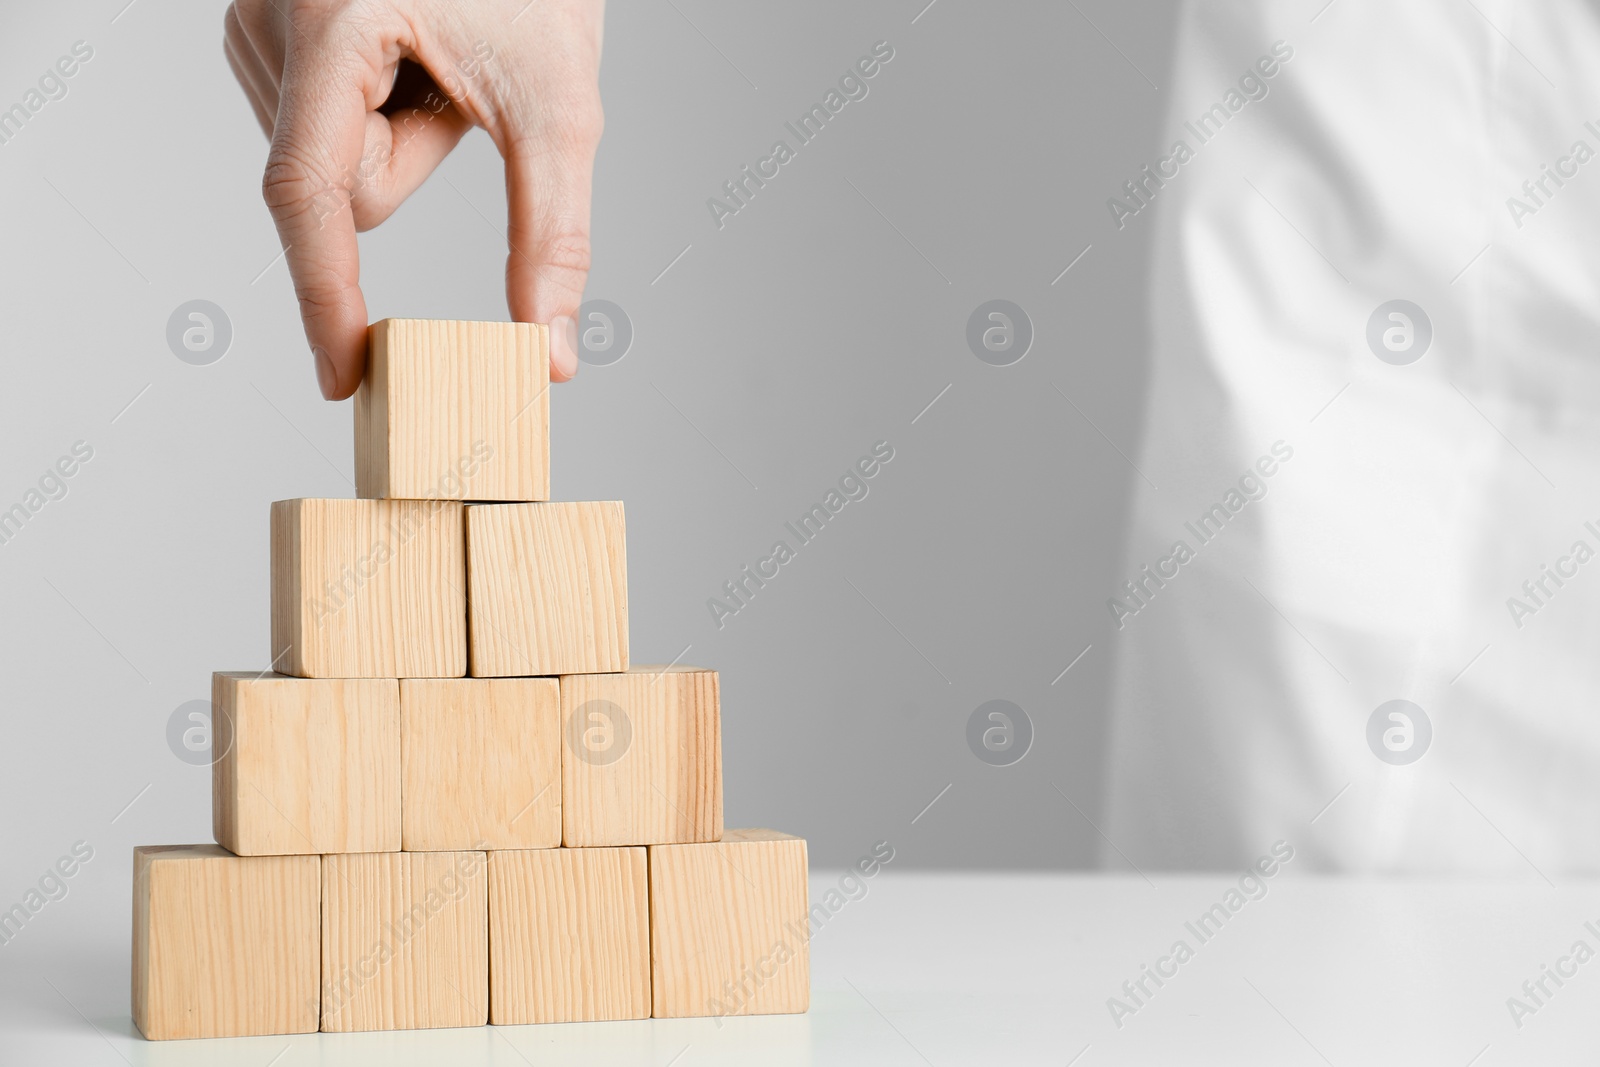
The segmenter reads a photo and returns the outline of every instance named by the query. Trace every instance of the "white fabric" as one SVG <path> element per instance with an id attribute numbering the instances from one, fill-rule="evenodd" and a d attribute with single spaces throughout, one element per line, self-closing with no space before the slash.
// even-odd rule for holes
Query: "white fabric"
<path id="1" fill-rule="evenodd" d="M 1600 552 L 1600 464 L 1600 157 L 1586 163 L 1517 227 L 1506 201 L 1581 140 L 1600 153 L 1600 60 L 1600 21 L 1591 5 L 1570 0 L 1518 4 L 1503 0 L 1338 0 L 1311 23 L 1317 5 L 1250 0 L 1188 4 L 1177 41 L 1168 144 L 1211 105 L 1278 39 L 1294 48 L 1262 99 L 1248 103 L 1125 226 L 1154 228 L 1152 385 L 1138 465 L 1158 489 L 1139 481 L 1124 580 L 1165 556 L 1195 520 L 1280 440 L 1294 450 L 1251 501 L 1113 636 L 1116 665 L 1107 837 L 1142 868 L 1246 864 L 1277 839 L 1292 841 L 1305 867 L 1365 871 L 1478 871 L 1537 877 L 1600 869 L 1600 558 L 1587 562 L 1518 627 L 1506 603 L 1580 540 Z M 1394 697 L 1416 701 L 1433 722 L 1431 749 L 1411 766 L 1388 766 L 1367 747 L 1367 717 Z M 1407 367 L 1382 362 L 1367 346 L 1367 317 L 1395 298 L 1420 304 L 1434 326 L 1430 351 Z"/>

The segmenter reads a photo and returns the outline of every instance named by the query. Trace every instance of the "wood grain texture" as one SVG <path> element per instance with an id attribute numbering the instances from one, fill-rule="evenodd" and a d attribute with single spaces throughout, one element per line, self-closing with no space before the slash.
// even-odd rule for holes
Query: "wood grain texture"
<path id="1" fill-rule="evenodd" d="M 570 847 L 718 841 L 724 828 L 720 728 L 719 678 L 716 672 L 698 668 L 637 666 L 624 673 L 563 675 L 561 679 L 561 721 L 564 733 L 562 776 L 563 844 Z"/>
<path id="2" fill-rule="evenodd" d="M 445 501 L 299 499 L 274 502 L 271 514 L 272 663 L 280 672 L 300 677 L 462 677 L 466 671 L 466 585 L 462 505 Z"/>
<path id="3" fill-rule="evenodd" d="M 809 946 L 806 841 L 769 830 L 729 830 L 718 843 L 649 846 L 653 1015 L 657 1018 L 796 1013 L 809 1010 Z"/>
<path id="4" fill-rule="evenodd" d="M 305 679 L 251 672 L 220 672 L 213 675 L 213 772 L 213 830 L 218 843 L 238 855 L 265 855 L 395 851 L 401 847 L 401 742 L 399 686 L 393 679 Z"/>
<path id="5" fill-rule="evenodd" d="M 405 680 L 400 683 L 403 779 L 403 847 L 408 851 L 479 849 L 526 849 L 555 847 L 561 840 L 560 684 L 553 678 L 494 679 Z"/>
<path id="6" fill-rule="evenodd" d="M 469 673 L 477 678 L 624 671 L 628 664 L 627 594 L 623 503 L 617 502 L 559 502 L 467 506 L 466 513 L 469 598 Z"/>
<path id="7" fill-rule="evenodd" d="M 368 368 L 355 396 L 354 419 L 357 495 L 369 498 L 541 501 L 549 498 L 549 363 L 547 326 L 537 324 L 438 320 L 388 319 L 370 325 Z"/>
<path id="8" fill-rule="evenodd" d="M 321 1030 L 332 1032 L 484 1025 L 487 1020 L 488 978 L 487 931 L 487 877 L 485 853 L 472 851 L 327 856 L 323 861 Z"/>
<path id="9" fill-rule="evenodd" d="M 318 993 L 320 858 L 315 856 L 235 857 L 214 844 L 182 846 L 145 846 L 134 849 L 132 1012 L 136 1026 L 150 1040 L 310 1033 L 318 1029 Z"/>
<path id="10" fill-rule="evenodd" d="M 596 848 L 490 852 L 490 1021 L 498 1025 L 649 1018 L 651 1009 L 647 861 L 644 848 Z"/>

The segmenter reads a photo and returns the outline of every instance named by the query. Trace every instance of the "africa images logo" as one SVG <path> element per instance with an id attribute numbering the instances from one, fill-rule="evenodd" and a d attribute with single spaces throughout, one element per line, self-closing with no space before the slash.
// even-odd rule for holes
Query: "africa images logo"
<path id="1" fill-rule="evenodd" d="M 721 192 L 726 199 L 711 197 L 706 200 L 706 207 L 717 229 L 723 229 L 727 219 L 740 213 L 766 185 L 780 174 L 782 168 L 796 158 L 800 149 L 815 140 L 832 120 L 842 112 L 849 103 L 864 100 L 870 91 L 869 81 L 896 56 L 893 48 L 885 39 L 874 43 L 870 54 L 863 56 L 838 79 L 837 88 L 830 88 L 819 103 L 813 105 L 795 121 L 785 121 L 784 128 L 796 141 L 792 146 L 786 136 L 775 141 L 767 156 L 758 159 L 754 166 L 745 164 L 733 178 L 723 183 Z"/>
<path id="2" fill-rule="evenodd" d="M 1127 200 L 1115 196 L 1108 198 L 1106 205 L 1111 219 L 1118 230 L 1125 228 L 1127 219 L 1140 213 L 1153 201 L 1159 190 L 1181 173 L 1181 168 L 1196 156 L 1197 151 L 1221 133 L 1225 125 L 1249 103 L 1264 100 L 1270 92 L 1269 82 L 1295 54 L 1293 47 L 1282 39 L 1271 44 L 1270 53 L 1259 57 L 1222 96 L 1194 120 L 1183 122 L 1184 129 L 1194 138 L 1194 146 L 1184 137 L 1176 138 L 1168 154 L 1152 165 L 1146 164 L 1135 177 L 1124 182 L 1122 188 Z"/>

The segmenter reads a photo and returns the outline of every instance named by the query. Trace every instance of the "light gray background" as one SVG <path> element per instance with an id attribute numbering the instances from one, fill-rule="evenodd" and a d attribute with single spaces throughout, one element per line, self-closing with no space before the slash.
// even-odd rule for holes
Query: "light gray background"
<path id="1" fill-rule="evenodd" d="M 554 493 L 560 499 L 623 499 L 627 505 L 633 653 L 639 663 L 683 658 L 723 672 L 727 821 L 803 833 L 817 866 L 842 865 L 886 838 L 904 867 L 1061 868 L 1095 861 L 1107 690 L 1105 595 L 1120 552 L 1131 450 L 1138 439 L 1147 227 L 1114 232 L 1103 202 L 1155 142 L 1172 4 L 978 5 L 955 0 L 787 5 L 622 0 L 608 11 L 603 87 L 608 123 L 596 170 L 592 296 L 625 306 L 637 332 L 631 353 L 614 367 L 587 367 L 552 398 Z M 97 857 L 22 935 L 33 939 L 91 913 L 127 914 L 132 845 L 210 840 L 210 770 L 181 763 L 167 747 L 166 722 L 179 703 L 208 696 L 212 670 L 262 668 L 268 659 L 268 503 L 276 498 L 352 495 L 351 406 L 320 401 L 275 233 L 257 192 L 266 145 L 222 59 L 220 3 L 111 0 L 40 5 L 7 0 L 0 46 L 0 106 L 8 106 L 80 38 L 95 57 L 0 153 L 0 296 L 6 352 L 0 402 L 0 508 L 11 506 L 80 438 L 95 457 L 0 553 L 0 669 L 5 680 L 0 903 L 11 904 L 77 839 L 91 842 Z M 363 283 L 373 317 L 505 318 L 502 168 L 487 138 L 476 132 L 392 221 L 362 239 Z M 882 438 L 896 457 L 801 556 L 719 632 L 705 603 Z M 881 39 L 896 50 L 870 87 L 719 233 L 704 204 Z M 1037 334 L 1029 356 L 1008 369 L 985 366 L 965 346 L 967 315 L 997 296 L 1022 305 Z M 967 716 L 994 697 L 1021 704 L 1036 727 L 1032 752 L 1014 767 L 987 767 L 966 748 Z M 165 345 L 168 314 L 195 297 L 216 301 L 233 321 L 232 350 L 211 367 L 185 366 Z"/>

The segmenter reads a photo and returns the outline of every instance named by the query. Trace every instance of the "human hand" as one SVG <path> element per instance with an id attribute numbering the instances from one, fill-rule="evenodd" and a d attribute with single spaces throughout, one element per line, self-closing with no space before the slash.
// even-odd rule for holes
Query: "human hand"
<path id="1" fill-rule="evenodd" d="M 598 87 L 604 0 L 233 0 L 224 19 L 226 55 L 271 143 L 262 189 L 286 252 L 322 394 L 332 401 L 353 394 L 365 370 L 367 310 L 360 288 L 356 234 L 383 222 L 428 176 L 473 125 L 485 128 L 505 160 L 508 204 L 507 300 L 513 320 L 550 323 L 551 379 L 565 381 L 577 371 L 575 320 L 590 263 L 589 219 L 593 160 L 603 123 Z"/>

